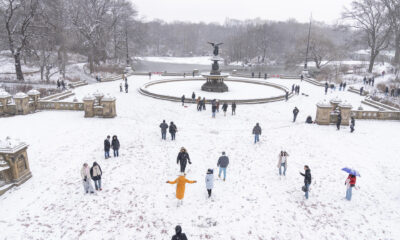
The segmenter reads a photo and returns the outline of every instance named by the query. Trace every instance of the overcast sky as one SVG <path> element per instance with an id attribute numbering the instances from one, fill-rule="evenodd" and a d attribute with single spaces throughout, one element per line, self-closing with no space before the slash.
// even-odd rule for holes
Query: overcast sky
<path id="1" fill-rule="evenodd" d="M 216 22 L 223 23 L 226 18 L 240 19 L 241 20 L 258 18 L 272 20 L 285 20 L 293 18 L 300 22 L 307 22 L 311 12 L 314 19 L 328 23 L 334 23 L 337 18 L 339 18 L 344 7 L 350 5 L 351 0 L 131 0 L 135 5 L 139 13 L 139 17 L 143 18 L 146 20 L 161 19 L 168 22 L 175 20 L 197 22 Z"/>

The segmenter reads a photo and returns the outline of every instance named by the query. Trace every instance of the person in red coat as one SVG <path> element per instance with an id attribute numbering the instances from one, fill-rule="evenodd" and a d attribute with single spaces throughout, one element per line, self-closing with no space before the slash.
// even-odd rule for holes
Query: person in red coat
<path id="1" fill-rule="evenodd" d="M 347 188 L 346 193 L 346 198 L 349 202 L 351 200 L 352 194 L 352 188 L 355 187 L 356 181 L 356 177 L 355 175 L 349 174 L 348 178 L 346 179 L 345 184 Z"/>

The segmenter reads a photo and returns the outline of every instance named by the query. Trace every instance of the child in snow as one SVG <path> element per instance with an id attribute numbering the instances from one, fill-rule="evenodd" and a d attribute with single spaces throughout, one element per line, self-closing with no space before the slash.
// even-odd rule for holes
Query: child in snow
<path id="1" fill-rule="evenodd" d="M 347 179 L 346 178 L 345 184 L 347 188 L 346 193 L 346 199 L 349 201 L 351 201 L 352 193 L 352 188 L 355 187 L 356 181 L 356 176 L 351 174 L 350 173 Z"/>
<path id="2" fill-rule="evenodd" d="M 90 178 L 90 170 L 87 163 L 84 163 L 82 168 L 81 171 L 81 176 L 83 181 L 84 191 L 86 194 L 90 192 L 90 194 L 93 194 L 94 192 L 93 186 L 92 186 Z"/>
<path id="3" fill-rule="evenodd" d="M 205 180 L 206 184 L 207 191 L 208 193 L 208 197 L 210 198 L 212 193 L 214 177 L 213 175 L 213 171 L 212 169 L 208 169 Z"/>
<path id="4" fill-rule="evenodd" d="M 176 193 L 176 197 L 178 200 L 178 206 L 180 202 L 181 205 L 184 197 L 185 189 L 185 184 L 188 183 L 193 184 L 191 183 L 195 183 L 198 181 L 192 181 L 185 178 L 185 174 L 183 173 L 181 173 L 179 177 L 173 181 L 168 181 L 165 183 L 173 184 L 177 184 Z"/>

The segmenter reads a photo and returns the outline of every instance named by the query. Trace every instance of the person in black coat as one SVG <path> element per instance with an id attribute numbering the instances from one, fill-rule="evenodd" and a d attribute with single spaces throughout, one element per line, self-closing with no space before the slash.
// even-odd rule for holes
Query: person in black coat
<path id="1" fill-rule="evenodd" d="M 364 95 L 363 94 L 364 87 L 361 87 L 360 90 L 360 96 Z"/>
<path id="2" fill-rule="evenodd" d="M 310 168 L 306 165 L 304 167 L 305 172 L 304 174 L 300 172 L 300 175 L 304 176 L 304 181 L 305 187 L 304 185 L 305 198 L 308 199 L 309 185 L 310 187 L 312 177 L 311 176 Z"/>
<path id="3" fill-rule="evenodd" d="M 128 93 L 128 84 L 129 83 L 125 82 L 125 92 Z"/>
<path id="4" fill-rule="evenodd" d="M 341 113 L 339 113 L 337 118 L 336 127 L 337 125 L 337 130 L 340 130 L 340 127 L 342 119 Z"/>
<path id="5" fill-rule="evenodd" d="M 289 95 L 288 91 L 285 91 L 285 101 L 288 101 L 288 93 Z"/>
<path id="6" fill-rule="evenodd" d="M 351 133 L 354 132 L 355 128 L 355 121 L 354 117 L 351 117 L 351 121 L 350 126 Z"/>
<path id="7" fill-rule="evenodd" d="M 183 231 L 182 230 L 181 226 L 177 225 L 175 228 L 175 230 L 176 234 L 173 236 L 171 240 L 188 240 L 185 234 L 181 232 Z"/>
<path id="8" fill-rule="evenodd" d="M 224 116 L 226 116 L 226 114 L 228 107 L 228 105 L 225 101 L 222 107 L 223 113 L 224 111 Z"/>
<path id="9" fill-rule="evenodd" d="M 177 131 L 177 128 L 175 124 L 171 121 L 169 127 L 169 132 L 171 135 L 171 139 L 174 140 L 175 140 L 175 136 Z"/>
<path id="10" fill-rule="evenodd" d="M 185 169 L 187 164 L 188 161 L 190 165 L 191 163 L 190 159 L 189 155 L 184 147 L 182 147 L 177 157 L 177 164 L 180 164 L 180 172 L 185 173 Z"/>
<path id="11" fill-rule="evenodd" d="M 160 125 L 159 127 L 161 128 L 162 139 L 165 140 L 166 140 L 166 134 L 168 127 L 168 123 L 167 125 L 164 119 L 163 121 Z"/>
<path id="12" fill-rule="evenodd" d="M 114 157 L 119 157 L 119 153 L 120 143 L 116 135 L 115 134 L 112 138 L 111 146 L 113 150 L 113 153 Z"/>
<path id="13" fill-rule="evenodd" d="M 299 112 L 299 110 L 296 106 L 293 111 L 293 122 L 295 122 L 298 114 Z"/>
<path id="14" fill-rule="evenodd" d="M 105 155 L 105 159 L 111 158 L 110 157 L 109 153 L 111 145 L 110 142 L 110 136 L 106 136 L 108 137 L 104 140 L 104 147 Z"/>
<path id="15" fill-rule="evenodd" d="M 259 141 L 259 137 L 262 133 L 262 130 L 259 124 L 260 123 L 256 123 L 256 125 L 253 129 L 252 133 L 254 134 L 254 143 L 260 142 Z"/>
<path id="16" fill-rule="evenodd" d="M 232 115 L 236 115 L 236 104 L 234 101 L 232 104 Z"/>
<path id="17" fill-rule="evenodd" d="M 215 99 L 212 103 L 212 118 L 215 118 L 216 114 L 217 107 L 216 104 Z"/>
<path id="18" fill-rule="evenodd" d="M 186 95 L 182 95 L 181 99 L 182 105 L 183 106 L 184 106 L 185 96 Z"/>
<path id="19" fill-rule="evenodd" d="M 195 92 L 193 92 L 192 95 L 192 101 L 195 102 L 195 98 L 196 98 Z"/>

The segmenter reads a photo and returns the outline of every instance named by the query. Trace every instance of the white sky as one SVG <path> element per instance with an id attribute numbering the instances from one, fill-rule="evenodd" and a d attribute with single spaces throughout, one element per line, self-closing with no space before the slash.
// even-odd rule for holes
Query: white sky
<path id="1" fill-rule="evenodd" d="M 336 19 L 340 17 L 342 11 L 345 6 L 349 6 L 352 0 L 131 0 L 135 5 L 139 13 L 139 17 L 146 20 L 161 19 L 165 21 L 170 22 L 175 20 L 197 22 L 216 22 L 223 23 L 226 18 L 241 19 L 239 20 L 259 18 L 267 20 L 285 20 L 293 18 L 300 22 L 308 22 L 311 12 L 313 16 L 313 19 L 327 23 L 334 23 Z"/>

